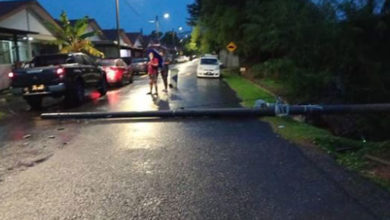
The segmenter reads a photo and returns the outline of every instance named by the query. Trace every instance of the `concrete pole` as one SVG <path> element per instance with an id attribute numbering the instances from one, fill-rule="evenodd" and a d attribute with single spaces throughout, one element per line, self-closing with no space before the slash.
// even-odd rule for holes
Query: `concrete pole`
<path id="1" fill-rule="evenodd" d="M 27 60 L 31 60 L 32 58 L 32 49 L 30 37 L 29 35 L 26 35 L 27 39 Z M 29 14 L 29 10 L 27 8 L 26 10 L 26 22 L 28 31 L 31 31 L 30 22 Z"/>
<path id="2" fill-rule="evenodd" d="M 155 19 L 156 30 L 156 34 L 158 43 L 160 43 L 159 28 L 159 18 L 157 15 Z"/>
<path id="3" fill-rule="evenodd" d="M 41 114 L 41 119 L 97 119 L 101 118 L 105 119 L 120 118 L 152 118 L 157 117 L 161 118 L 184 117 L 203 117 L 207 116 L 212 117 L 249 117 L 272 116 L 304 115 L 315 114 L 347 114 L 354 113 L 358 114 L 367 113 L 386 113 L 390 112 L 390 104 L 386 103 L 384 104 L 368 104 L 346 105 L 297 105 L 271 104 L 267 106 L 255 108 L 228 108 L 206 109 L 196 109 L 174 110 L 152 111 L 141 111 L 119 112 L 90 112 L 56 113 L 45 113 Z"/>
<path id="4" fill-rule="evenodd" d="M 119 0 L 116 0 L 116 22 L 117 36 L 117 40 L 118 58 L 120 58 L 120 52 L 121 48 L 120 41 L 120 26 L 119 9 Z"/>

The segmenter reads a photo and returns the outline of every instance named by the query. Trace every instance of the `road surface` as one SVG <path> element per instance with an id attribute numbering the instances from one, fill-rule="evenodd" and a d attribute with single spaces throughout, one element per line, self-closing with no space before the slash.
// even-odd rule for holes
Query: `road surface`
<path id="1" fill-rule="evenodd" d="M 332 159 L 318 151 L 292 144 L 276 135 L 268 124 L 255 119 L 221 119 L 217 118 L 185 119 L 156 119 L 73 121 L 43 121 L 39 119 L 39 112 L 28 112 L 24 104 L 16 104 L 12 110 L 14 115 L 0 126 L 0 140 L 3 146 L 0 150 L 3 159 L 0 171 L 0 219 L 390 219 L 390 195 L 377 186 L 338 166 Z M 180 69 L 179 90 L 167 94 L 161 93 L 159 98 L 148 96 L 147 78 L 141 77 L 132 85 L 110 91 L 106 97 L 100 98 L 94 93 L 90 93 L 91 101 L 76 109 L 62 109 L 60 105 L 49 103 L 44 111 L 97 111 L 152 110 L 209 107 L 235 107 L 239 105 L 239 100 L 223 81 L 218 79 L 197 79 L 195 75 L 196 63 L 190 62 L 176 66 Z M 19 161 L 17 157 L 25 158 Z"/>

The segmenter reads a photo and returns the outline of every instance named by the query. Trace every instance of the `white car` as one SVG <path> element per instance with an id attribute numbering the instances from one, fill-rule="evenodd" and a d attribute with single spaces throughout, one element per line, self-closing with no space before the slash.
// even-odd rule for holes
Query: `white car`
<path id="1" fill-rule="evenodd" d="M 208 56 L 210 57 L 202 57 L 199 61 L 198 67 L 197 70 L 197 77 L 202 77 L 219 78 L 220 76 L 220 63 L 217 58 Z"/>

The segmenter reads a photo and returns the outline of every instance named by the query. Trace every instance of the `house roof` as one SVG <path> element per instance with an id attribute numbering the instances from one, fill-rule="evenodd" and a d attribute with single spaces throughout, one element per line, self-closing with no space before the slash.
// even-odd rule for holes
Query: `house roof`
<path id="1" fill-rule="evenodd" d="M 0 21 L 5 19 L 10 16 L 11 16 L 24 9 L 29 8 L 34 10 L 36 15 L 39 15 L 42 21 L 47 20 L 45 21 L 50 21 L 53 25 L 58 25 L 52 16 L 35 0 L 23 0 L 14 1 L 16 0 L 12 1 L 0 1 Z"/>
<path id="2" fill-rule="evenodd" d="M 0 1 L 0 18 L 10 13 L 11 13 L 21 7 L 27 4 L 29 4 L 34 1 Z"/>
<path id="3" fill-rule="evenodd" d="M 147 48 L 150 43 L 151 42 L 153 38 L 151 36 L 147 35 L 143 35 L 142 37 L 143 39 L 142 46 L 143 48 Z"/>
<path id="4" fill-rule="evenodd" d="M 136 42 L 138 38 L 139 40 L 142 36 L 140 32 L 129 32 L 125 34 L 127 35 L 127 36 L 132 42 Z"/>
<path id="5" fill-rule="evenodd" d="M 108 39 L 103 32 L 103 30 L 100 26 L 95 19 L 93 19 L 89 18 L 88 21 L 89 24 L 94 27 L 95 30 L 97 30 L 99 36 L 105 40 L 107 40 Z M 79 19 L 71 19 L 70 21 L 69 19 L 70 24 L 73 26 Z"/>
<path id="6" fill-rule="evenodd" d="M 12 29 L 8 28 L 0 27 L 0 35 L 1 33 L 10 34 L 22 35 L 33 34 L 38 34 L 37 32 L 27 31 L 20 30 L 16 29 Z"/>
<path id="7" fill-rule="evenodd" d="M 115 41 L 117 40 L 117 30 L 113 29 L 109 30 L 103 30 L 104 35 L 110 40 Z"/>
<path id="8" fill-rule="evenodd" d="M 117 30 L 115 29 L 110 29 L 106 30 L 103 30 L 104 35 L 110 40 L 115 41 L 117 41 Z M 132 45 L 133 44 L 132 42 L 127 36 L 123 30 L 124 29 L 120 29 L 120 35 L 123 40 L 126 44 Z"/>

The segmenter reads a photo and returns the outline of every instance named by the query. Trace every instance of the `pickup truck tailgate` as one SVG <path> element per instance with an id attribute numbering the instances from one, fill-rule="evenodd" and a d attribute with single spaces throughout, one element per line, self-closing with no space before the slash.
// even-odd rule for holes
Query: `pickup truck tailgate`
<path id="1" fill-rule="evenodd" d="M 57 84 L 60 80 L 60 79 L 56 72 L 58 68 L 50 67 L 48 68 L 42 68 L 22 69 L 14 71 L 14 78 L 12 79 L 11 86 L 16 87 L 24 87 L 33 85 L 42 84 L 48 85 Z"/>

